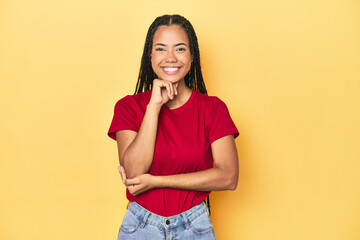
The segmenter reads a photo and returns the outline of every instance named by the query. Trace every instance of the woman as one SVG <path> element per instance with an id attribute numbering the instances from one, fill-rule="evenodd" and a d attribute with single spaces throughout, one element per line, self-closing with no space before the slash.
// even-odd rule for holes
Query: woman
<path id="1" fill-rule="evenodd" d="M 206 95 L 206 90 L 201 71 L 199 49 L 195 32 L 189 21 L 178 15 L 165 15 L 155 19 L 148 30 L 135 95 L 127 96 L 119 100 L 116 104 L 113 118 L 108 135 L 117 141 L 120 165 L 119 171 L 127 190 L 127 197 L 130 202 L 119 232 L 118 239 L 215 239 L 214 231 L 209 216 L 209 212 L 204 201 L 211 191 L 233 190 L 237 187 L 238 173 L 238 163 L 236 146 L 234 140 L 238 133 L 226 106 L 219 98 Z"/>

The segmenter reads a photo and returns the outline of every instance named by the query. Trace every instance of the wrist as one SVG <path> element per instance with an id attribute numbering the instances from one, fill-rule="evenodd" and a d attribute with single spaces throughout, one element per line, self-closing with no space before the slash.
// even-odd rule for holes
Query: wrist
<path id="1" fill-rule="evenodd" d="M 152 175 L 153 179 L 152 184 L 154 189 L 155 188 L 160 188 L 164 187 L 163 182 L 163 177 L 161 176 L 156 176 Z"/>
<path id="2" fill-rule="evenodd" d="M 154 111 L 158 113 L 160 112 L 162 105 L 163 104 L 149 102 L 146 108 L 148 112 L 149 111 Z"/>

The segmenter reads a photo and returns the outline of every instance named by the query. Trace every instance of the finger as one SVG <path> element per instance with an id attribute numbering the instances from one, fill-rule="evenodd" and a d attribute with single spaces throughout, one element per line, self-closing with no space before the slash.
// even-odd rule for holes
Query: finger
<path id="1" fill-rule="evenodd" d="M 173 96 L 171 84 L 167 83 L 165 83 L 166 88 L 168 92 L 168 95 L 169 99 L 173 99 Z"/>
<path id="2" fill-rule="evenodd" d="M 136 196 L 141 193 L 138 192 L 136 191 L 131 192 L 129 189 L 129 192 L 134 196 Z"/>
<path id="3" fill-rule="evenodd" d="M 133 185 L 135 186 L 131 186 L 127 187 L 127 188 L 132 195 L 135 196 L 136 196 L 142 193 L 143 192 L 145 191 L 140 187 L 138 186 L 140 185 Z"/>
<path id="4" fill-rule="evenodd" d="M 175 90 L 172 83 L 169 84 L 170 86 L 172 98 L 173 99 L 175 94 Z"/>
<path id="5" fill-rule="evenodd" d="M 119 166 L 119 170 L 121 177 L 123 181 L 124 184 L 124 180 L 127 178 L 126 175 L 125 170 L 123 166 Z"/>
<path id="6" fill-rule="evenodd" d="M 124 179 L 122 171 L 121 166 L 118 166 L 118 171 L 121 177 L 123 183 L 124 183 Z"/>
<path id="7" fill-rule="evenodd" d="M 161 92 L 161 90 L 164 86 L 165 88 L 164 82 L 163 80 L 155 79 L 153 82 L 153 92 L 155 91 L 160 94 Z"/>
<path id="8" fill-rule="evenodd" d="M 126 173 L 124 167 L 122 166 L 120 166 L 120 168 L 123 179 L 124 179 L 128 178 L 126 177 Z"/>
<path id="9" fill-rule="evenodd" d="M 165 83 L 169 93 L 168 95 L 170 99 L 173 99 L 174 93 L 172 85 L 173 84 L 167 81 L 164 81 L 164 85 Z"/>
<path id="10" fill-rule="evenodd" d="M 139 178 L 135 177 L 137 178 L 129 179 L 125 179 L 124 184 L 127 186 L 136 185 L 140 184 L 140 182 Z"/>
<path id="11" fill-rule="evenodd" d="M 162 88 L 165 87 L 164 83 L 165 82 L 161 80 L 157 80 L 156 83 L 155 83 L 153 88 L 155 88 L 156 89 L 158 93 L 160 93 Z"/>
<path id="12" fill-rule="evenodd" d="M 177 83 L 173 84 L 172 85 L 174 93 L 174 95 L 177 95 Z"/>
<path id="13" fill-rule="evenodd" d="M 136 191 L 135 187 L 131 186 L 127 187 L 127 188 L 132 195 L 136 196 Z"/>
<path id="14" fill-rule="evenodd" d="M 118 171 L 121 177 L 123 184 L 124 182 L 124 180 L 123 175 L 121 171 L 122 171 L 121 168 L 121 166 L 118 166 Z"/>
<path id="15" fill-rule="evenodd" d="M 142 190 L 143 187 L 140 185 L 129 185 L 131 186 L 127 186 L 127 188 L 131 194 L 135 196 L 143 192 L 143 188 Z"/>
<path id="16" fill-rule="evenodd" d="M 173 84 L 175 91 L 175 95 L 178 95 L 177 89 L 178 85 L 178 82 L 174 83 L 176 84 Z"/>

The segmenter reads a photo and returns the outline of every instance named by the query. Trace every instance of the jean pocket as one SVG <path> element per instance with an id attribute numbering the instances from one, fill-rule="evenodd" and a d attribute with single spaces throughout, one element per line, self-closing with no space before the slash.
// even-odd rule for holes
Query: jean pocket
<path id="1" fill-rule="evenodd" d="M 208 234 L 213 232 L 213 226 L 211 221 L 207 212 L 204 212 L 204 213 L 192 221 L 191 220 L 190 226 L 193 232 L 196 234 L 202 235 L 203 234 Z"/>
<path id="2" fill-rule="evenodd" d="M 136 232 L 140 225 L 141 221 L 138 217 L 136 217 L 133 213 L 128 210 L 127 210 L 124 217 L 121 225 L 120 230 L 121 231 L 124 233 L 130 234 Z"/>

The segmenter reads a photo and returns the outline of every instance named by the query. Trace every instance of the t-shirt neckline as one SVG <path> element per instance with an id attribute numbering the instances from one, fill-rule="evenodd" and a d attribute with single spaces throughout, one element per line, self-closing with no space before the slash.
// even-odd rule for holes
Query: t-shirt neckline
<path id="1" fill-rule="evenodd" d="M 191 103 L 195 96 L 195 92 L 197 91 L 193 90 L 192 90 L 191 94 L 188 100 L 182 105 L 176 108 L 172 109 L 171 109 L 165 104 L 163 105 L 166 110 L 173 113 L 176 112 L 178 112 L 182 110 Z"/>

